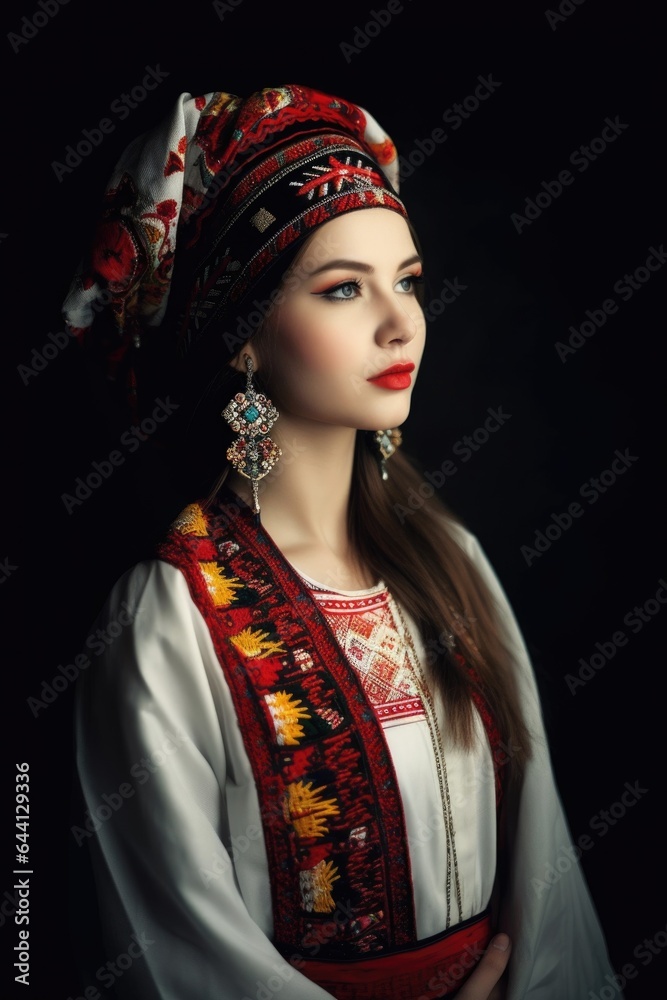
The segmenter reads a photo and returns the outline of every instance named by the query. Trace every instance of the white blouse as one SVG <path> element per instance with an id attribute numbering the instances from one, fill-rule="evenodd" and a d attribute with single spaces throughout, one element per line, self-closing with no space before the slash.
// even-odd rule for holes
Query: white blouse
<path id="1" fill-rule="evenodd" d="M 329 1000 L 332 996 L 302 975 L 271 945 L 272 913 L 266 852 L 254 779 L 230 693 L 206 625 L 179 570 L 159 560 L 141 562 L 121 578 L 111 592 L 97 624 L 118 636 L 79 678 L 76 719 L 77 764 L 86 811 L 73 835 L 92 852 L 106 956 L 130 955 L 131 963 L 113 983 L 119 997 L 129 1000 Z M 497 602 L 516 661 L 525 716 L 535 744 L 520 794 L 511 805 L 513 862 L 499 926 L 513 939 L 508 1000 L 586 1000 L 590 990 L 601 989 L 611 971 L 598 921 L 577 863 L 545 890 L 538 887 L 570 838 L 553 780 L 532 670 L 510 607 L 475 538 L 462 530 L 461 542 L 479 569 Z M 447 911 L 445 887 L 446 828 L 430 728 L 423 712 L 383 725 L 402 795 L 412 872 L 418 938 L 424 938 L 445 929 Z M 451 892 L 452 924 L 487 907 L 496 876 L 495 791 L 492 759 L 481 720 L 476 716 L 478 739 L 472 753 L 451 746 L 442 700 L 434 700 L 445 755 L 463 911 Z M 425 655 L 416 628 L 403 611 L 418 657 Z M 380 587 L 347 596 L 375 595 Z M 316 957 L 305 947 L 303 957 Z"/>
<path id="2" fill-rule="evenodd" d="M 444 860 L 447 852 L 447 820 L 434 754 L 442 751 L 454 828 L 455 868 L 459 876 L 461 909 L 453 885 L 450 894 L 450 924 L 455 924 L 481 913 L 489 904 L 495 876 L 496 846 L 496 814 L 494 768 L 490 747 L 480 715 L 474 710 L 476 742 L 472 752 L 464 752 L 449 739 L 444 703 L 438 694 L 434 699 L 437 728 L 428 725 L 428 699 L 421 694 L 426 683 L 421 666 L 426 658 L 418 630 L 404 608 L 399 613 L 397 604 L 382 582 L 368 590 L 329 592 L 325 586 L 300 572 L 304 582 L 335 635 L 348 660 L 360 676 L 367 695 L 381 721 L 394 766 L 403 803 L 410 855 L 418 939 L 437 934 L 448 926 Z M 410 630 L 410 643 L 403 642 L 401 617 Z M 413 649 L 418 663 L 411 662 Z"/>

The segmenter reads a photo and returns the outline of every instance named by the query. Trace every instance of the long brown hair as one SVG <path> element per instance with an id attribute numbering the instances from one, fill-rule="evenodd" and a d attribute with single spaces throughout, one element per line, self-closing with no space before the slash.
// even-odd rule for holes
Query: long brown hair
<path id="1" fill-rule="evenodd" d="M 519 773 L 530 754 L 530 738 L 520 710 L 515 666 L 505 640 L 494 601 L 483 578 L 460 543 L 464 524 L 433 495 L 405 517 L 407 497 L 420 494 L 425 480 L 412 462 L 398 450 L 388 462 L 389 479 L 382 481 L 377 460 L 369 445 L 369 436 L 358 432 L 349 513 L 349 530 L 357 552 L 365 565 L 385 581 L 390 591 L 419 626 L 426 653 L 426 667 L 447 708 L 449 729 L 455 742 L 469 749 L 473 741 L 472 685 L 477 683 L 450 653 L 450 646 L 461 652 L 466 663 L 472 666 L 501 732 L 511 773 Z"/>

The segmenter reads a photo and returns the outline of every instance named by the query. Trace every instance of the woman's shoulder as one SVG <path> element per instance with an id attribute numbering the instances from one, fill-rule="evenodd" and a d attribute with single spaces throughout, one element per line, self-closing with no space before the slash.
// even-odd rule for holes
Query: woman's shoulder
<path id="1" fill-rule="evenodd" d="M 440 518 L 442 524 L 449 537 L 453 539 L 472 561 L 480 565 L 490 568 L 482 546 L 476 534 L 467 527 L 461 520 L 447 512 L 443 512 Z"/>
<path id="2" fill-rule="evenodd" d="M 117 579 L 90 630 L 91 670 L 86 671 L 82 692 L 84 697 L 96 699 L 108 707 L 142 703 L 147 698 L 151 705 L 168 704 L 193 713 L 196 704 L 202 712 L 210 700 L 211 685 L 219 696 L 221 672 L 205 622 L 191 596 L 186 578 L 178 568 L 158 558 L 149 557 L 134 564 Z"/>
<path id="3" fill-rule="evenodd" d="M 164 635 L 165 629 L 182 628 L 186 623 L 191 627 L 197 613 L 185 576 L 177 567 L 157 557 L 150 557 L 138 561 L 123 572 L 112 585 L 97 616 L 93 629 L 101 627 L 104 631 L 131 634 L 138 638 L 150 632 Z"/>
<path id="4" fill-rule="evenodd" d="M 474 546 L 479 544 L 476 537 L 471 530 L 466 527 L 461 521 L 448 514 L 443 514 L 442 519 L 445 528 L 450 535 L 464 550 L 470 554 Z"/>
<path id="5" fill-rule="evenodd" d="M 182 572 L 172 564 L 156 556 L 151 556 L 138 561 L 124 571 L 116 580 L 111 588 L 110 593 L 133 593 L 140 594 L 146 590 L 163 588 L 167 590 L 178 589 L 184 579 Z"/>
<path id="6" fill-rule="evenodd" d="M 446 519 L 445 526 L 450 535 L 466 554 L 477 572 L 496 608 L 500 623 L 520 661 L 528 662 L 528 658 L 524 640 L 509 599 L 505 590 L 477 535 L 458 520 L 445 515 Z"/>
<path id="7" fill-rule="evenodd" d="M 138 561 L 124 571 L 115 581 L 109 589 L 105 603 L 105 607 L 123 602 L 138 604 L 147 599 L 154 598 L 157 605 L 168 603 L 177 596 L 185 596 L 187 585 L 182 572 L 175 566 L 157 557 L 152 556 Z"/>

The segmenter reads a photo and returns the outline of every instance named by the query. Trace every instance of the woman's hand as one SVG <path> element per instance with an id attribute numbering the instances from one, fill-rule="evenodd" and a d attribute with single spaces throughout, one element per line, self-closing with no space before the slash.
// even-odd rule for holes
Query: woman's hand
<path id="1" fill-rule="evenodd" d="M 505 996 L 505 987 L 499 982 L 507 966 L 511 951 L 511 942 L 507 934 L 498 934 L 492 940 L 486 952 L 465 984 L 457 995 L 457 1000 L 502 1000 Z"/>

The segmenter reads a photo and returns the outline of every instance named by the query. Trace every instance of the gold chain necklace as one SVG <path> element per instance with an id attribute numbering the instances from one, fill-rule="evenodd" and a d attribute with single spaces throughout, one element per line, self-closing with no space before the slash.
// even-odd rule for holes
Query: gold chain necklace
<path id="1" fill-rule="evenodd" d="M 446 842 L 446 930 L 451 926 L 451 891 L 453 874 L 458 909 L 459 921 L 463 919 L 462 896 L 455 841 L 455 836 L 444 749 L 433 698 L 421 666 L 411 634 L 398 603 L 389 595 L 400 620 L 403 632 L 403 645 L 411 653 L 413 669 L 424 697 L 426 719 L 428 724 L 436 765 L 445 826 Z"/>

